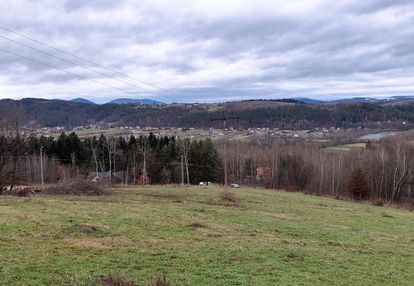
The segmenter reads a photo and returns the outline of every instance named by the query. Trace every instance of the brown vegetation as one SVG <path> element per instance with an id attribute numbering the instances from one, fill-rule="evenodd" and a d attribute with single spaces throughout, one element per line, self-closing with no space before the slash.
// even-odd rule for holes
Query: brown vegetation
<path id="1" fill-rule="evenodd" d="M 79 179 L 72 179 L 65 181 L 61 182 L 53 186 L 46 188 L 43 193 L 51 195 L 63 195 L 86 196 L 97 196 L 108 195 L 109 193 L 108 191 L 102 188 L 98 184 L 91 182 L 86 181 Z"/>
<path id="2" fill-rule="evenodd" d="M 204 228 L 205 226 L 203 224 L 196 222 L 193 223 L 188 226 L 195 229 L 198 228 Z"/>
<path id="3" fill-rule="evenodd" d="M 349 182 L 348 188 L 348 192 L 351 198 L 359 201 L 367 199 L 369 196 L 369 192 L 368 185 L 366 181 L 362 170 L 358 167 L 353 172 Z"/>
<path id="4" fill-rule="evenodd" d="M 220 198 L 222 201 L 231 203 L 236 204 L 240 203 L 240 198 L 236 196 L 237 195 L 233 193 L 228 191 L 222 191 L 220 194 Z"/>
<path id="5" fill-rule="evenodd" d="M 151 286 L 171 286 L 171 285 L 167 280 L 165 275 L 161 275 L 163 276 L 159 276 L 155 278 Z"/>
<path id="6" fill-rule="evenodd" d="M 94 286 L 135 286 L 138 284 L 135 284 L 127 279 L 127 278 L 121 276 L 117 276 L 110 275 L 106 276 L 100 276 L 95 278 L 94 281 Z"/>
<path id="7" fill-rule="evenodd" d="M 378 199 L 373 202 L 373 205 L 378 206 L 384 206 L 385 204 L 384 200 L 381 198 Z"/>
<path id="8" fill-rule="evenodd" d="M 1 189 L 0 190 L 0 195 L 8 195 L 22 197 L 28 197 L 33 196 L 37 193 L 41 192 L 41 190 L 37 188 L 33 187 L 25 186 L 7 186 L 9 187 L 4 187 Z"/>
<path id="9" fill-rule="evenodd" d="M 369 200 L 373 202 L 382 202 L 378 205 L 391 204 L 396 204 L 405 206 L 414 205 L 414 145 L 404 138 L 392 137 L 370 144 L 370 148 L 358 148 L 340 152 L 328 152 L 320 142 L 281 142 L 269 144 L 260 147 L 256 144 L 250 144 L 239 142 L 228 143 L 227 149 L 228 155 L 229 177 L 242 184 L 303 192 L 316 195 L 321 195 L 344 199 Z M 258 170 L 269 169 L 271 170 L 260 176 Z M 354 170 L 360 170 L 356 175 Z"/>

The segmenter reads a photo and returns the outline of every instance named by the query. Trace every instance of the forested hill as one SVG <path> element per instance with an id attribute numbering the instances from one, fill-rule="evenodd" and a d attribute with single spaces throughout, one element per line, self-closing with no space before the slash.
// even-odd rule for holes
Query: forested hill
<path id="1" fill-rule="evenodd" d="M 72 101 L 33 99 L 28 98 L 16 101 L 8 99 L 0 100 L 0 111 L 3 115 L 13 110 L 20 112 L 24 124 L 53 127 L 58 126 L 71 127 L 88 124 L 98 123 L 116 126 L 187 127 L 200 127 L 204 128 L 221 126 L 220 121 L 212 121 L 211 119 L 227 116 L 239 116 L 239 120 L 231 122 L 231 126 L 237 128 L 260 127 L 298 128 L 309 128 L 325 126 L 352 127 L 375 125 L 379 122 L 400 125 L 404 120 L 408 126 L 414 123 L 414 102 L 397 105 L 383 105 L 367 103 L 344 103 L 324 105 L 312 105 L 304 104 L 298 101 L 247 101 L 213 104 L 177 104 L 148 106 L 127 104 L 123 105 L 111 104 L 98 105 L 81 103 Z"/>

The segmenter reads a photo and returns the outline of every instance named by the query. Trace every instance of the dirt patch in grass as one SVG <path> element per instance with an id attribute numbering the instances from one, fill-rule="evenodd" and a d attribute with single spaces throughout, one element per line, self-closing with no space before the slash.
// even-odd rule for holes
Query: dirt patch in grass
<path id="1" fill-rule="evenodd" d="M 62 234 L 66 236 L 70 236 L 72 235 L 79 236 L 83 236 L 85 235 L 95 237 L 103 237 L 108 235 L 108 231 L 105 229 L 101 227 L 95 226 L 97 225 L 81 224 L 74 224 L 74 225 L 67 227 L 62 230 Z"/>
<path id="2" fill-rule="evenodd" d="M 198 228 L 202 228 L 206 227 L 202 224 L 197 222 L 193 222 L 195 223 L 190 223 L 192 224 L 188 225 L 188 227 L 196 229 Z"/>
<path id="3" fill-rule="evenodd" d="M 110 249 L 110 247 L 104 245 L 98 240 L 94 238 L 72 238 L 68 239 L 65 239 L 65 241 L 74 247 L 78 248 L 93 249 L 97 250 Z"/>
<path id="4" fill-rule="evenodd" d="M 93 286 L 136 286 L 138 285 L 133 283 L 133 282 L 126 278 L 122 276 L 118 276 L 109 275 L 105 276 L 99 276 L 94 278 L 93 281 Z"/>
<path id="5" fill-rule="evenodd" d="M 286 262 L 300 261 L 303 261 L 303 256 L 293 253 L 290 253 L 286 255 L 283 258 L 283 260 Z"/>
<path id="6" fill-rule="evenodd" d="M 133 248 L 133 242 L 125 237 L 121 236 L 117 237 L 106 237 L 98 238 L 94 237 L 76 238 L 66 238 L 63 240 L 75 247 L 80 248 L 103 249 L 114 249 L 118 247 L 128 247 Z"/>

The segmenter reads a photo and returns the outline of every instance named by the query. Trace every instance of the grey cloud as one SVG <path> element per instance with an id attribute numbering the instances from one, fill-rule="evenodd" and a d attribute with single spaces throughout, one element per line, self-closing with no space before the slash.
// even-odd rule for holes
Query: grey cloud
<path id="1" fill-rule="evenodd" d="M 88 8 L 89 9 L 108 9 L 120 6 L 124 1 L 120 0 L 86 0 L 88 1 L 82 0 L 66 0 L 64 7 L 69 11 L 77 10 L 82 9 Z"/>
<path id="2" fill-rule="evenodd" d="M 386 9 L 394 7 L 412 7 L 414 4 L 411 0 L 367 0 L 363 1 L 356 1 L 351 4 L 353 5 L 349 5 L 347 10 L 353 13 L 361 14 L 370 13 L 374 13 L 384 9 Z"/>
<path id="3" fill-rule="evenodd" d="M 193 1 L 181 1 L 175 6 L 169 2 L 153 1 L 66 1 L 40 0 L 35 7 L 31 1 L 23 1 L 12 10 L 5 13 L 0 21 L 0 26 L 8 27 L 103 65 L 107 65 L 161 87 L 173 90 L 168 99 L 206 101 L 234 99 L 300 96 L 326 97 L 328 92 L 333 96 L 367 96 L 372 87 L 372 96 L 381 93 L 376 89 L 386 73 L 396 81 L 382 88 L 387 95 L 401 95 L 400 89 L 405 87 L 409 91 L 412 86 L 405 79 L 414 72 L 414 2 L 406 0 L 328 1 L 322 1 L 314 9 L 291 11 L 265 9 L 252 12 L 220 14 L 221 10 L 200 12 L 192 7 Z M 45 83 L 56 84 L 57 90 L 66 82 L 71 86 L 78 81 L 69 97 L 86 93 L 87 81 L 0 51 L 0 93 L 3 84 L 8 92 L 21 83 L 30 84 L 35 95 L 47 96 L 41 86 Z M 101 76 L 80 69 L 75 66 L 7 42 L 0 38 L 0 48 L 7 49 L 58 68 L 73 71 L 91 79 L 102 80 Z M 96 93 L 87 97 L 100 99 L 121 94 L 97 86 Z M 80 64 L 96 68 L 86 63 L 23 39 L 18 39 Z M 29 9 L 44 12 L 43 18 L 36 14 L 30 15 Z M 323 88 L 326 81 L 336 82 L 329 89 Z M 162 98 L 166 94 L 157 92 L 147 95 Z M 12 35 L 0 29 L 0 35 L 8 36 Z M 364 88 L 350 88 L 361 85 L 364 81 Z M 8 4 L 0 3 L 0 9 Z M 363 80 L 356 75 L 367 76 Z M 131 86 L 124 86 L 125 90 L 130 90 Z M 239 5 L 247 5 L 243 0 Z"/>

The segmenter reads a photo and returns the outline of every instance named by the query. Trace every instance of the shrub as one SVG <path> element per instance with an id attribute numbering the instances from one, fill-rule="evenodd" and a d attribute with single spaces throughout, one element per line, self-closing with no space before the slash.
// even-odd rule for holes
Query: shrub
<path id="1" fill-rule="evenodd" d="M 61 182 L 57 184 L 46 189 L 43 193 L 47 194 L 56 195 L 63 195 L 86 196 L 100 196 L 109 194 L 109 192 L 101 187 L 95 183 L 79 179 L 72 179 L 74 180 L 69 180 Z"/>
<path id="2" fill-rule="evenodd" d="M 227 191 L 222 191 L 220 194 L 220 198 L 223 202 L 224 201 L 232 203 L 236 203 L 236 204 L 240 202 L 240 198 L 237 197 L 234 193 Z"/>
<path id="3" fill-rule="evenodd" d="M 348 192 L 351 198 L 358 201 L 369 198 L 369 189 L 363 173 L 361 169 L 362 168 L 356 168 L 353 172 L 349 181 L 348 188 Z"/>
<path id="4" fill-rule="evenodd" d="M 373 205 L 378 206 L 384 206 L 385 203 L 383 199 L 381 198 L 378 199 L 373 202 Z"/>
<path id="5" fill-rule="evenodd" d="M 297 183 L 293 183 L 289 185 L 288 185 L 286 189 L 286 191 L 291 192 L 299 192 L 299 187 Z"/>

